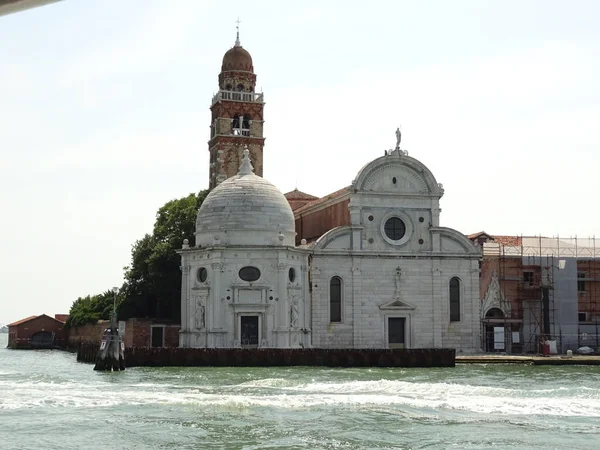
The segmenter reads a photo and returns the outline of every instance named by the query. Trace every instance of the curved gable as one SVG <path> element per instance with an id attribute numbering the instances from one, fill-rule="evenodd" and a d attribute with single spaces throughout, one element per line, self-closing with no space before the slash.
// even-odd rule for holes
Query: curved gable
<path id="1" fill-rule="evenodd" d="M 348 226 L 340 226 L 330 230 L 321 236 L 316 242 L 313 248 L 315 250 L 321 250 L 325 249 L 332 250 L 350 250 L 352 247 L 351 234 L 352 236 L 352 229 Z"/>
<path id="2" fill-rule="evenodd" d="M 357 191 L 365 191 L 399 193 L 443 196 L 443 190 L 427 167 L 416 159 L 398 152 L 393 152 L 376 159 L 362 168 L 353 182 L 352 187 Z"/>
<path id="3" fill-rule="evenodd" d="M 455 253 L 463 253 L 475 255 L 479 255 L 480 251 L 478 249 L 466 236 L 454 229 L 443 227 L 432 228 L 432 233 L 440 235 L 440 249 L 442 252 Z"/>

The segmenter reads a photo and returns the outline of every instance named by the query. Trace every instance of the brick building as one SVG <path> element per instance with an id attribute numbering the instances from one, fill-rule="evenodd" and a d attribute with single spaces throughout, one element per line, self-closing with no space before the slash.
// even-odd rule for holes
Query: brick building
<path id="1" fill-rule="evenodd" d="M 524 236 L 494 236 L 481 231 L 468 237 L 482 249 L 481 278 L 480 284 L 482 335 L 482 348 L 487 351 L 501 351 L 511 353 L 539 353 L 541 342 L 548 340 L 556 341 L 558 353 L 584 346 L 600 349 L 600 247 L 595 239 L 530 237 Z"/>
<path id="2" fill-rule="evenodd" d="M 31 316 L 15 322 L 8 324 L 8 347 L 26 349 L 53 348 L 57 347 L 62 348 L 66 347 L 67 343 L 67 331 L 64 329 L 65 321 L 43 314 Z M 58 317 L 62 318 L 68 315 L 57 315 Z"/>

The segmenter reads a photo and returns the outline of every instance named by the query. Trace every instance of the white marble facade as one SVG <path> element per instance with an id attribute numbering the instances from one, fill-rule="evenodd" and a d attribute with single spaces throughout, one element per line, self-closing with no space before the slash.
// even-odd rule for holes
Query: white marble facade
<path id="1" fill-rule="evenodd" d="M 180 347 L 246 347 L 250 348 L 267 347 L 287 348 L 292 347 L 309 347 L 311 343 L 309 321 L 307 264 L 308 252 L 294 248 L 295 233 L 293 212 L 283 194 L 274 186 L 253 173 L 247 149 L 239 173 L 218 185 L 207 197 L 198 212 L 196 238 L 197 246 L 191 249 L 186 243 L 180 253 L 182 260 L 182 326 L 180 334 Z"/>
<path id="2" fill-rule="evenodd" d="M 439 201 L 444 191 L 427 167 L 398 148 L 371 162 L 361 169 L 352 184 L 349 204 L 351 225 L 332 229 L 321 237 L 312 248 L 312 288 L 313 346 L 324 348 L 381 348 L 394 347 L 417 348 L 454 348 L 466 352 L 478 351 L 480 345 L 479 316 L 479 252 L 464 235 L 452 229 L 439 226 Z M 330 309 L 331 279 L 338 276 L 342 284 L 341 319 L 332 323 Z M 450 286 L 452 278 L 458 289 L 458 306 L 453 318 L 450 313 Z M 386 224 L 397 219 L 403 223 L 391 239 L 385 229 Z M 404 336 L 391 340 L 390 329 L 395 325 Z"/>
<path id="3" fill-rule="evenodd" d="M 233 347 L 404 348 L 453 348 L 466 352 L 478 351 L 480 343 L 478 251 L 464 235 L 452 229 L 439 227 L 440 199 L 444 191 L 427 167 L 398 148 L 361 168 L 352 184 L 349 204 L 351 225 L 331 229 L 314 243 L 295 247 L 294 217 L 285 197 L 276 187 L 254 174 L 246 154 L 239 174 L 218 185 L 208 196 L 198 213 L 196 240 L 198 247 L 182 249 L 182 325 L 180 343 L 181 347 Z"/>

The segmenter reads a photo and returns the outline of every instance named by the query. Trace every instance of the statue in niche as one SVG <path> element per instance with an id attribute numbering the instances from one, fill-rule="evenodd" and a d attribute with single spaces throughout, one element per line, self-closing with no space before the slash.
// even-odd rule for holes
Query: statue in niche
<path id="1" fill-rule="evenodd" d="M 399 266 L 396 270 L 395 279 L 395 288 L 396 286 L 395 298 L 400 298 L 400 292 L 401 286 L 400 288 L 401 276 L 401 269 Z"/>
<path id="2" fill-rule="evenodd" d="M 298 309 L 297 302 L 294 300 L 291 305 L 290 312 L 290 326 L 293 327 L 297 327 L 298 321 Z"/>
<path id="3" fill-rule="evenodd" d="M 205 326 L 205 308 L 203 304 L 202 300 L 198 300 L 197 307 L 196 305 L 195 324 L 197 329 L 203 329 Z"/>

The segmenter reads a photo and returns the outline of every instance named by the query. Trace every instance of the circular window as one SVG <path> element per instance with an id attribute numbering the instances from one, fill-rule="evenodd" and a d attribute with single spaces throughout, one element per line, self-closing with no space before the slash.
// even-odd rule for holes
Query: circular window
<path id="1" fill-rule="evenodd" d="M 387 237 L 393 241 L 397 241 L 403 238 L 406 232 L 406 227 L 404 223 L 400 218 L 396 217 L 390 217 L 385 223 L 384 227 L 384 231 Z"/>
<path id="2" fill-rule="evenodd" d="M 207 269 L 203 267 L 202 267 L 197 270 L 197 277 L 198 281 L 204 283 L 207 279 Z"/>
<path id="3" fill-rule="evenodd" d="M 296 273 L 294 268 L 290 268 L 288 272 L 288 277 L 290 282 L 294 282 L 296 277 Z"/>
<path id="4" fill-rule="evenodd" d="M 255 267 L 250 266 L 246 266 L 246 267 L 241 268 L 239 272 L 239 276 L 243 281 L 252 282 L 257 280 L 260 278 L 261 274 L 259 269 Z"/>
<path id="5" fill-rule="evenodd" d="M 369 221 L 373 221 L 374 220 L 374 216 L 373 215 L 369 215 L 368 218 Z"/>

